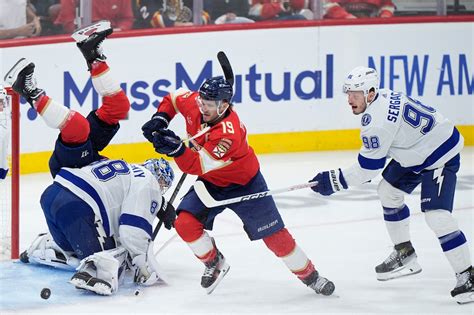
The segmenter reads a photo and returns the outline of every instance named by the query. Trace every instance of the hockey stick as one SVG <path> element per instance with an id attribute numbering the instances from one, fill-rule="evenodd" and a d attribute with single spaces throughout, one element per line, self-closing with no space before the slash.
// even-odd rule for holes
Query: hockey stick
<path id="1" fill-rule="evenodd" d="M 232 86 L 234 83 L 234 76 L 232 68 L 230 63 L 226 55 L 223 51 L 219 51 L 217 55 L 218 60 L 224 73 L 225 78 Z"/>
<path id="2" fill-rule="evenodd" d="M 199 198 L 207 208 L 211 208 L 240 202 L 262 198 L 267 196 L 274 195 L 295 190 L 312 187 L 317 185 L 319 183 L 317 181 L 300 184 L 284 188 L 264 191 L 247 195 L 237 197 L 223 200 L 215 200 L 210 194 L 202 181 L 196 181 L 194 184 L 194 188 Z"/>
<path id="3" fill-rule="evenodd" d="M 185 179 L 187 175 L 187 173 L 183 173 L 180 178 L 176 187 L 173 193 L 168 202 L 169 203 L 172 205 Z M 152 239 L 154 241 L 160 229 L 163 224 L 163 222 L 161 219 L 153 232 Z"/>
<path id="4" fill-rule="evenodd" d="M 183 139 L 182 138 L 180 142 L 187 142 L 194 139 L 199 137 L 207 132 L 212 127 L 208 126 L 201 130 L 193 136 L 188 138 Z M 173 142 L 176 142 L 177 144 L 177 141 L 172 141 L 176 139 L 166 136 L 165 138 L 169 139 Z M 153 131 L 152 133 L 153 137 L 157 132 L 158 131 Z"/>

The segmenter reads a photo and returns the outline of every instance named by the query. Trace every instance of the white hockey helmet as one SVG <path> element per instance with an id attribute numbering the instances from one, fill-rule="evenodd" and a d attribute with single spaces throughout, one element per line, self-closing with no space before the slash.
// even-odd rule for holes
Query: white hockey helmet
<path id="1" fill-rule="evenodd" d="M 376 70 L 368 67 L 359 66 L 350 71 L 344 83 L 343 88 L 343 92 L 346 93 L 350 91 L 363 91 L 367 103 L 367 96 L 372 89 L 376 93 L 378 93 L 379 87 L 379 79 Z"/>

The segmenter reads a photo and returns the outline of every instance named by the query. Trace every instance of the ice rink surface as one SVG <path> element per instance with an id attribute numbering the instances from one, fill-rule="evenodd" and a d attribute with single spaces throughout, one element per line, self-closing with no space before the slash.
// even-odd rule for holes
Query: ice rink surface
<path id="1" fill-rule="evenodd" d="M 420 274 L 386 282 L 376 281 L 374 267 L 385 259 L 393 249 L 385 228 L 380 204 L 376 195 L 379 176 L 370 183 L 327 197 L 320 196 L 307 189 L 279 195 L 275 199 L 287 227 L 299 245 L 313 261 L 320 274 L 332 280 L 336 286 L 335 294 L 330 297 L 319 296 L 302 284 L 265 246 L 262 241 L 249 242 L 238 216 L 227 210 L 217 217 L 212 234 L 231 267 L 230 271 L 213 293 L 208 296 L 200 286 L 200 277 L 204 267 L 192 254 L 188 247 L 173 231 L 160 230 L 155 247 L 167 284 L 142 289 L 138 296 L 134 296 L 135 286 L 128 280 L 115 296 L 101 297 L 77 290 L 67 282 L 73 273 L 53 269 L 8 262 L 0 263 L 0 314 L 68 314 L 91 313 L 218 314 L 320 314 L 324 313 L 371 314 L 393 313 L 404 314 L 474 314 L 474 303 L 458 306 L 448 294 L 455 284 L 455 278 L 435 236 L 425 222 L 419 206 L 419 189 L 405 199 L 411 210 L 411 229 L 412 241 L 423 269 Z M 357 151 L 260 155 L 261 168 L 271 190 L 306 182 L 319 171 L 340 167 L 347 167 L 356 161 Z M 39 206 L 39 197 L 51 180 L 49 173 L 22 176 L 21 191 L 21 250 L 25 250 L 38 233 L 46 231 L 46 224 Z M 474 190 L 474 149 L 468 148 L 463 150 L 453 213 L 469 242 L 472 256 L 474 232 L 473 208 Z M 41 300 L 40 292 L 45 286 L 53 291 L 49 300 Z M 183 195 L 195 179 L 188 177 L 179 196 Z"/>

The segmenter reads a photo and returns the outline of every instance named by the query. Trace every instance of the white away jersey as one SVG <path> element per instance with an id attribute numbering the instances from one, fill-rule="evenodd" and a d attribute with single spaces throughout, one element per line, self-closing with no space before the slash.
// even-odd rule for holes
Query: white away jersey
<path id="1" fill-rule="evenodd" d="M 140 165 L 129 164 L 122 160 L 102 160 L 81 168 L 62 168 L 56 176 L 55 181 L 88 203 L 94 211 L 97 220 L 101 222 L 106 236 L 113 236 L 117 243 L 125 247 L 133 257 L 139 254 L 146 253 L 149 239 L 151 239 L 153 222 L 162 203 L 162 198 L 159 185 L 152 173 Z"/>
<path id="2" fill-rule="evenodd" d="M 376 98 L 364 112 L 361 119 L 361 137 L 363 144 L 358 157 L 358 163 L 342 172 L 349 186 L 361 184 L 375 177 L 384 166 L 387 158 L 393 158 L 403 166 L 408 168 L 417 173 L 425 169 L 434 169 L 440 167 L 460 152 L 465 141 L 451 121 L 445 118 L 433 108 L 425 105 L 403 94 L 386 89 L 380 89 Z"/>

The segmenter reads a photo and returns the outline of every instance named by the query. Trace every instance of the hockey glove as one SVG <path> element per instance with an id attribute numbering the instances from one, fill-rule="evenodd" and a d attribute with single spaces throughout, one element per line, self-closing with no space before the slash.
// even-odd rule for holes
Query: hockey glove
<path id="1" fill-rule="evenodd" d="M 151 119 L 142 126 L 143 135 L 149 142 L 153 142 L 153 132 L 155 132 L 161 129 L 167 128 L 169 123 L 169 117 L 166 113 L 160 112 L 158 112 L 153 115 Z"/>
<path id="2" fill-rule="evenodd" d="M 160 210 L 159 210 L 157 214 L 157 218 L 162 221 L 166 229 L 171 230 L 172 227 L 174 227 L 174 223 L 176 218 L 176 213 L 175 209 L 172 204 L 168 203 L 165 199 L 166 198 L 162 197 L 162 205 Z"/>
<path id="3" fill-rule="evenodd" d="M 170 157 L 177 157 L 183 154 L 185 150 L 185 147 L 181 140 L 172 130 L 166 129 L 162 129 L 154 133 L 153 138 L 153 144 L 155 151 L 161 154 L 165 154 Z"/>
<path id="4" fill-rule="evenodd" d="M 312 190 L 325 196 L 328 196 L 334 193 L 343 189 L 347 189 L 348 187 L 343 175 L 341 169 L 337 169 L 339 170 L 334 170 L 326 171 L 319 173 L 310 181 L 317 181 L 318 185 L 311 187 Z"/>
<path id="5" fill-rule="evenodd" d="M 158 267 L 153 251 L 153 242 L 150 242 L 148 245 L 147 253 L 139 255 L 133 258 L 132 265 L 135 269 L 134 280 L 135 283 L 141 284 L 149 286 L 154 284 L 161 279 L 158 274 Z"/>

